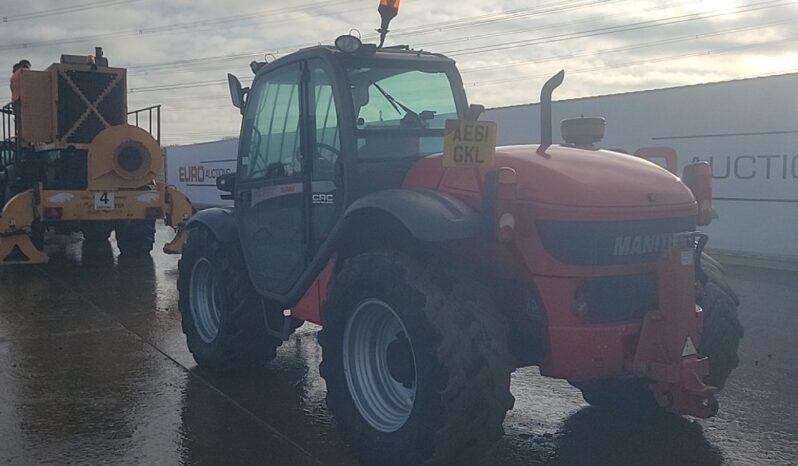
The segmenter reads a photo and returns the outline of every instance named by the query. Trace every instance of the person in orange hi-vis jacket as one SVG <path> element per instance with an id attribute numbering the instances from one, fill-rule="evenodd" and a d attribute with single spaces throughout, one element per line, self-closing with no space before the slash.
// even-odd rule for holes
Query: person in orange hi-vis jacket
<path id="1" fill-rule="evenodd" d="M 10 81 L 10 85 L 12 101 L 12 109 L 16 121 L 15 130 L 15 136 L 19 137 L 20 125 L 19 114 L 21 106 L 19 101 L 20 95 L 21 73 L 26 70 L 30 70 L 31 66 L 30 61 L 24 59 L 14 65 L 12 75 Z"/>
<path id="2" fill-rule="evenodd" d="M 12 101 L 16 101 L 20 95 L 20 77 L 22 72 L 26 70 L 30 70 L 31 64 L 27 59 L 23 59 L 13 67 L 13 73 L 11 77 L 10 84 L 11 91 L 12 97 Z"/>

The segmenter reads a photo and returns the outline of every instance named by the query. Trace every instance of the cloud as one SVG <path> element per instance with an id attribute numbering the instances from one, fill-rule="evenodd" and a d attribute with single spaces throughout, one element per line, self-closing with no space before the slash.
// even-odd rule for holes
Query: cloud
<path id="1" fill-rule="evenodd" d="M 433 51 L 450 52 L 461 67 L 469 99 L 492 107 L 536 101 L 541 84 L 562 67 L 568 75 L 555 97 L 567 98 L 716 81 L 796 70 L 795 55 L 791 52 L 797 39 L 798 8 L 790 2 L 717 0 L 660 2 L 621 0 L 555 0 L 533 4 L 519 0 L 438 2 L 406 0 L 387 40 Z M 8 69 L 21 58 L 29 58 L 38 70 L 57 60 L 61 53 L 87 54 L 100 44 L 113 65 L 129 66 L 130 109 L 163 102 L 163 142 L 170 144 L 210 140 L 236 134 L 241 118 L 230 105 L 224 78 L 228 71 L 249 79 L 249 62 L 266 54 L 283 55 L 302 45 L 331 42 L 336 36 L 357 28 L 364 37 L 373 37 L 378 21 L 375 0 L 327 1 L 305 0 L 301 3 L 258 2 L 255 7 L 250 0 L 137 0 L 115 6 L 29 20 L 1 23 L 0 69 Z M 18 14 L 64 7 L 61 0 L 5 1 L 0 16 L 12 18 Z M 215 81 L 220 84 L 146 92 L 147 87 Z M 77 42 L 73 38 L 92 37 L 96 39 Z M 0 99 L 8 99 L 7 87 Z"/>

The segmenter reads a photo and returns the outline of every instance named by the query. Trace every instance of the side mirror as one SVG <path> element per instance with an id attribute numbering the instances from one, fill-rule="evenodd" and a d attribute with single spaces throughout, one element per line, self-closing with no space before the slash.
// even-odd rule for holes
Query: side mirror
<path id="1" fill-rule="evenodd" d="M 436 111 L 424 110 L 419 114 L 419 118 L 422 120 L 426 121 L 430 121 L 434 119 Z"/>
<path id="2" fill-rule="evenodd" d="M 244 96 L 245 92 L 238 78 L 231 74 L 227 74 L 229 88 L 233 105 L 235 107 L 240 109 L 243 114 L 244 107 Z"/>
<path id="3" fill-rule="evenodd" d="M 223 194 L 221 197 L 222 199 L 227 200 L 234 199 L 232 194 L 235 190 L 235 186 L 236 174 L 235 172 L 229 173 L 216 177 L 216 186 L 220 191 L 225 192 L 231 194 Z"/>
<path id="4" fill-rule="evenodd" d="M 696 224 L 700 225 L 709 225 L 713 217 L 712 200 L 712 169 L 709 163 L 705 161 L 700 161 L 684 167 L 681 180 L 692 192 L 698 204 L 698 212 Z"/>

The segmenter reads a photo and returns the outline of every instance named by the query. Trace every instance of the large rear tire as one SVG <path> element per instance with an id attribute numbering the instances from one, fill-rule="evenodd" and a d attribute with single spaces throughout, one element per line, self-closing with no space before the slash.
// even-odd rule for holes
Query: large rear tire
<path id="1" fill-rule="evenodd" d="M 116 238 L 117 245 L 122 255 L 131 256 L 139 256 L 148 255 L 151 251 L 153 247 L 155 234 L 155 220 L 133 220 L 118 223 L 115 228 Z"/>
<path id="2" fill-rule="evenodd" d="M 703 295 L 698 297 L 698 303 L 704 311 L 704 321 L 702 339 L 698 349 L 698 353 L 709 357 L 710 365 L 710 372 L 704 383 L 723 389 L 729 376 L 739 363 L 738 348 L 744 332 L 737 313 L 738 298 L 726 280 L 725 271 L 719 263 L 703 252 L 701 265 L 707 277 Z M 628 411 L 654 408 L 658 406 L 645 380 L 631 378 L 572 383 L 580 389 L 586 402 L 592 405 Z"/>
<path id="3" fill-rule="evenodd" d="M 259 298 L 249 280 L 241 252 L 237 244 L 222 244 L 205 228 L 190 229 L 178 266 L 178 281 L 179 303 L 182 319 L 182 329 L 186 337 L 188 347 L 198 365 L 216 371 L 235 371 L 273 360 L 282 341 L 267 333 Z"/>
<path id="4" fill-rule="evenodd" d="M 507 344 L 508 329 L 503 317 L 494 304 L 488 288 L 472 273 L 443 264 L 429 265 L 397 252 L 371 251 L 348 259 L 334 279 L 323 316 L 324 325 L 318 336 L 324 356 L 319 370 L 327 385 L 327 403 L 346 441 L 359 448 L 367 463 L 416 464 L 427 462 L 471 461 L 503 435 L 502 422 L 515 401 L 510 392 L 510 374 L 515 366 Z"/>

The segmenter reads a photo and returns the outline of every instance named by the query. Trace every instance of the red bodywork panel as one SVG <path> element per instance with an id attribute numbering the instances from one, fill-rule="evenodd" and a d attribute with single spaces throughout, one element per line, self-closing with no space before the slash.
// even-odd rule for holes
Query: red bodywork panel
<path id="1" fill-rule="evenodd" d="M 589 150 L 565 146 L 552 146 L 547 149 L 547 157 L 536 154 L 537 146 L 526 146 L 497 147 L 495 167 L 510 167 L 517 172 L 517 198 L 567 210 L 595 207 L 602 208 L 622 208 L 676 206 L 688 210 L 695 201 L 689 189 L 677 180 L 676 176 L 655 164 L 635 156 L 602 150 Z M 484 173 L 468 168 L 443 168 L 439 156 L 432 156 L 418 161 L 412 168 L 406 178 L 404 186 L 410 188 L 424 188 L 478 193 Z"/>
<path id="2" fill-rule="evenodd" d="M 502 267 L 516 274 L 511 279 L 526 285 L 539 299 L 546 325 L 544 330 L 546 356 L 540 367 L 543 375 L 578 381 L 636 374 L 656 381 L 655 394 L 670 402 L 674 411 L 701 416 L 710 415 L 702 402 L 711 398 L 712 388 L 703 386 L 701 379 L 708 367 L 706 359 L 697 355 L 681 356 L 687 335 L 697 347 L 700 341 L 700 315 L 695 306 L 693 265 L 678 264 L 666 253 L 659 261 L 618 265 L 590 266 L 565 264 L 550 254 L 544 245 L 536 225 L 541 221 L 612 222 L 696 217 L 697 204 L 692 192 L 674 175 L 658 165 L 635 156 L 606 151 L 551 145 L 543 156 L 536 154 L 538 146 L 497 147 L 494 167 L 504 169 L 497 197 L 497 216 L 512 214 L 512 231 L 497 230 L 499 243 L 487 241 L 467 251 L 458 251 L 488 260 L 505 261 L 513 255 L 522 267 Z M 579 286 L 589 278 L 637 274 L 656 273 L 659 281 L 660 295 L 659 308 L 648 311 L 646 319 L 607 323 L 592 323 L 579 316 L 574 309 Z M 443 168 L 441 156 L 430 156 L 416 162 L 406 176 L 403 187 L 409 189 L 432 189 L 455 196 L 476 210 L 480 210 L 482 185 L 486 170 L 467 168 Z M 333 268 L 332 261 L 292 312 L 295 317 L 321 324 L 321 309 Z M 654 323 L 650 316 L 670 316 Z"/>
<path id="3" fill-rule="evenodd" d="M 297 304 L 292 309 L 292 316 L 298 319 L 322 325 L 322 309 L 327 294 L 327 290 L 332 277 L 335 266 L 335 260 L 333 257 L 322 270 L 319 275 Z"/>

